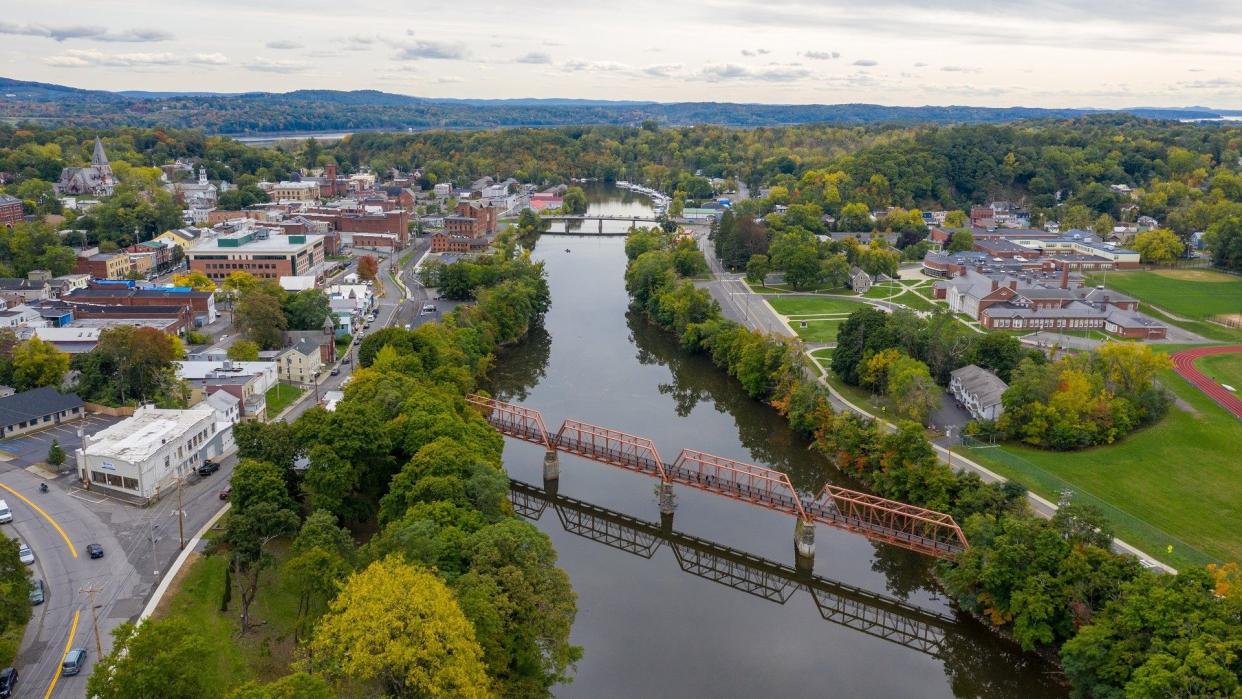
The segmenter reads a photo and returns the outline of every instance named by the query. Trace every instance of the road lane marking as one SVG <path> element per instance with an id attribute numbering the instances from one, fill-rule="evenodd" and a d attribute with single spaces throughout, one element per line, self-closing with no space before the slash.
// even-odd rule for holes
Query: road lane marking
<path id="1" fill-rule="evenodd" d="M 63 529 L 49 514 L 33 502 L 11 487 L 1 482 L 0 487 L 8 491 L 28 505 L 50 523 L 60 535 L 65 542 L 73 558 L 79 558 L 76 549 Z"/>
<path id="2" fill-rule="evenodd" d="M 63 666 L 64 660 L 71 648 L 76 634 L 76 629 L 78 625 L 81 612 L 80 608 L 75 611 L 70 631 L 61 659 L 61 666 Z M 44 696 L 44 699 L 50 699 L 61 675 L 61 667 L 54 668 L 54 674 L 52 679 Z"/>

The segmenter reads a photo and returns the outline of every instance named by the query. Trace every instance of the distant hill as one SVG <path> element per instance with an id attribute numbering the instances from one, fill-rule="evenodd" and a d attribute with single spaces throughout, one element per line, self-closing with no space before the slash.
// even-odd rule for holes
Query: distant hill
<path id="1" fill-rule="evenodd" d="M 635 125 L 649 120 L 664 125 L 709 124 L 752 127 L 814 123 L 864 124 L 871 123 L 994 123 L 1043 118 L 1066 118 L 1094 114 L 1100 110 L 947 106 L 897 107 L 871 104 L 787 105 L 700 102 L 670 103 L 565 99 L 450 99 L 417 97 L 376 91 L 299 90 L 283 93 L 256 92 L 248 93 L 106 91 L 82 89 L 60 85 L 0 78 L 0 119 L 11 122 L 26 120 L 53 125 L 74 125 L 98 128 L 122 126 L 164 126 L 202 129 L 207 132 L 239 135 L 293 132 L 586 125 L 604 124 Z M 1116 111 L 1157 119 L 1212 119 L 1221 117 L 1221 111 L 1198 107 L 1179 109 L 1141 107 Z"/>

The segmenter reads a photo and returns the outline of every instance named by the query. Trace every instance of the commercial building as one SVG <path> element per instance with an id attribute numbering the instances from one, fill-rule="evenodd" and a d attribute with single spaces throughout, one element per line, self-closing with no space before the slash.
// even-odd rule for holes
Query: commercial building
<path id="1" fill-rule="evenodd" d="M 497 208 L 485 206 L 478 202 L 469 201 L 459 203 L 454 214 L 444 218 L 446 233 L 451 236 L 474 238 L 482 238 L 496 233 L 497 217 Z"/>
<path id="2" fill-rule="evenodd" d="M 293 201 L 312 202 L 318 200 L 320 196 L 320 183 L 312 181 L 301 181 L 297 182 L 283 181 L 272 185 L 269 195 L 274 201 L 280 202 Z"/>
<path id="3" fill-rule="evenodd" d="M 81 418 L 84 414 L 84 404 L 80 397 L 75 394 L 63 394 L 51 387 L 42 387 L 0 398 L 0 436 L 7 438 Z"/>
<path id="4" fill-rule="evenodd" d="M 60 298 L 70 304 L 82 304 L 153 307 L 180 306 L 187 309 L 195 326 L 200 327 L 215 321 L 217 317 L 213 291 L 198 291 L 185 287 L 159 288 L 139 288 L 130 284 L 94 284 L 86 289 L 78 289 Z"/>
<path id="5" fill-rule="evenodd" d="M 130 417 L 95 434 L 84 437 L 82 446 L 76 452 L 79 477 L 92 488 L 101 488 L 149 500 L 175 489 L 178 479 L 191 475 L 205 458 L 220 456 L 208 448 L 218 431 L 215 411 L 208 409 L 172 410 L 143 405 Z"/>
<path id="6" fill-rule="evenodd" d="M 467 236 L 455 235 L 444 232 L 437 232 L 431 236 L 431 253 L 468 253 L 481 252 L 487 249 L 490 244 L 487 238 L 478 238 Z"/>
<path id="7" fill-rule="evenodd" d="M 253 229 L 245 232 L 223 235 L 210 242 L 204 242 L 185 252 L 190 270 L 202 272 L 213 280 L 222 280 L 237 271 L 244 271 L 260 278 L 278 279 L 283 276 L 320 275 L 326 252 L 323 237 L 314 235 L 272 235 L 265 229 Z"/>
<path id="8" fill-rule="evenodd" d="M 132 268 L 131 260 L 127 253 L 100 253 L 96 251 L 87 254 L 79 254 L 74 271 L 78 273 L 88 274 L 95 278 L 117 280 L 127 278 Z"/>
<path id="9" fill-rule="evenodd" d="M 959 405 L 970 413 L 973 419 L 996 420 L 1003 411 L 1002 396 L 1008 387 L 1006 383 L 994 374 L 976 365 L 971 364 L 953 371 L 950 375 L 949 391 Z"/>

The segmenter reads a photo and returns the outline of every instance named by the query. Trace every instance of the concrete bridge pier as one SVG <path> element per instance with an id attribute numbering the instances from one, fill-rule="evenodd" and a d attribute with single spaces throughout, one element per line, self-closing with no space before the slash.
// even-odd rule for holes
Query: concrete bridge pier
<path id="1" fill-rule="evenodd" d="M 601 235 L 603 232 L 603 226 L 604 220 L 601 218 L 599 221 L 599 223 L 598 231 Z"/>
<path id="2" fill-rule="evenodd" d="M 675 496 L 672 484 L 668 482 L 661 482 L 658 487 L 658 496 L 659 510 L 662 515 L 672 515 L 676 507 Z"/>
<path id="3" fill-rule="evenodd" d="M 558 481 L 560 468 L 558 452 L 555 450 L 550 450 L 545 453 L 543 461 L 543 478 L 546 483 L 550 481 Z"/>
<path id="4" fill-rule="evenodd" d="M 795 556 L 795 568 L 804 571 L 809 571 L 813 569 L 815 552 L 815 526 L 814 522 L 801 520 L 800 518 L 796 521 L 794 542 Z"/>

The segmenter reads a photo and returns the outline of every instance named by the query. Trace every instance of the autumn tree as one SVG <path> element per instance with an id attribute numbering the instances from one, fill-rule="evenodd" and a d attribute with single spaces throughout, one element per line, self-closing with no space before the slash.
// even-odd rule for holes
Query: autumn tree
<path id="1" fill-rule="evenodd" d="M 1140 253 L 1142 262 L 1152 264 L 1164 264 L 1172 262 L 1180 257 L 1185 247 L 1182 241 L 1173 231 L 1162 228 L 1158 228 L 1136 234 L 1133 246 L 1134 250 Z"/>
<path id="2" fill-rule="evenodd" d="M 210 654 L 201 634 L 186 621 L 175 617 L 163 619 L 149 619 L 138 625 L 128 622 L 115 629 L 112 651 L 98 660 L 87 682 L 86 695 L 102 699 L 195 699 L 208 693 L 207 675 L 200 667 L 201 660 Z"/>
<path id="3" fill-rule="evenodd" d="M 184 357 L 185 353 L 179 339 L 157 329 L 148 327 L 120 326 L 103 330 L 93 351 L 75 356 L 70 365 L 79 370 L 78 390 L 86 399 L 113 404 L 125 404 L 137 401 L 149 400 L 174 405 L 182 405 L 186 399 L 183 383 L 178 380 L 173 362 Z"/>
<path id="4" fill-rule="evenodd" d="M 245 339 L 237 339 L 228 349 L 226 354 L 229 359 L 235 361 L 258 361 L 260 350 L 259 346 L 256 342 Z"/>
<path id="5" fill-rule="evenodd" d="M 366 281 L 371 281 L 375 280 L 379 273 L 379 264 L 377 258 L 373 255 L 367 254 L 358 258 L 356 269 L 360 279 Z"/>
<path id="6" fill-rule="evenodd" d="M 317 624 L 308 648 L 310 669 L 339 682 L 373 684 L 380 691 L 396 697 L 490 697 L 492 692 L 472 623 L 466 618 L 450 590 L 434 574 L 389 556 L 350 576 Z"/>
<path id="7" fill-rule="evenodd" d="M 70 355 L 58 350 L 52 343 L 43 341 L 37 336 L 33 336 L 29 339 L 20 343 L 13 349 L 12 358 L 13 385 L 16 390 L 23 391 L 39 387 L 48 386 L 56 387 L 60 385 L 70 366 Z"/>
<path id="8" fill-rule="evenodd" d="M 304 672 L 295 672 L 268 683 L 262 683 L 258 681 L 251 681 L 235 689 L 227 695 L 227 699 L 336 699 L 337 695 L 326 681 L 320 677 Z"/>
<path id="9" fill-rule="evenodd" d="M 904 356 L 897 359 L 888 369 L 887 394 L 893 401 L 896 413 L 925 425 L 931 414 L 941 407 L 942 391 L 934 382 L 926 364 L 917 360 Z"/>
<path id="10" fill-rule="evenodd" d="M 177 274 L 172 277 L 172 282 L 175 286 L 188 287 L 192 288 L 197 291 L 214 292 L 216 289 L 216 285 L 207 275 L 200 271 L 196 270 Z"/>

